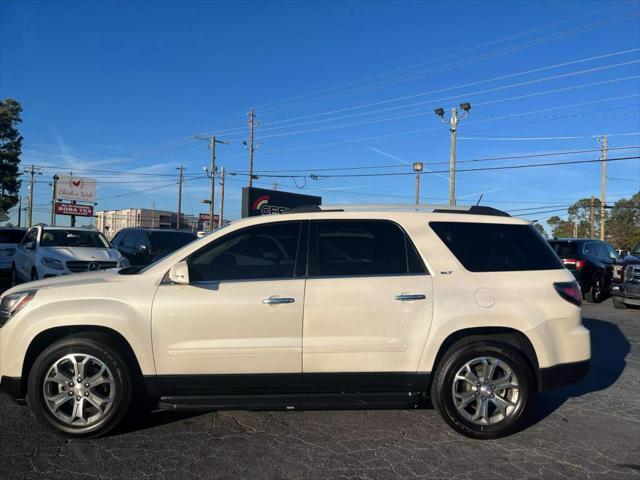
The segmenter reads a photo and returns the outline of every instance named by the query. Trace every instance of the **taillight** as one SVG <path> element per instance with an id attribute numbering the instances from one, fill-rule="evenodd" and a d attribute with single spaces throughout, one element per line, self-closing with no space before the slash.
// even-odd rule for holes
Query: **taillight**
<path id="1" fill-rule="evenodd" d="M 585 263 L 585 261 L 577 259 L 562 259 L 563 264 L 568 268 L 572 267 L 576 270 L 580 270 L 584 267 Z"/>
<path id="2" fill-rule="evenodd" d="M 566 300 L 580 307 L 582 300 L 582 293 L 579 284 L 576 282 L 560 282 L 558 283 L 554 283 L 554 286 L 559 295 Z"/>

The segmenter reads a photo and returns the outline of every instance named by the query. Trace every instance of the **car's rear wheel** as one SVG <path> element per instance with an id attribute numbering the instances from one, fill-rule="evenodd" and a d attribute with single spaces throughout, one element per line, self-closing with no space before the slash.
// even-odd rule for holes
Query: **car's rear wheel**
<path id="1" fill-rule="evenodd" d="M 616 297 L 613 297 L 613 304 L 615 308 L 620 309 L 626 309 L 627 307 L 627 305 L 623 302 L 619 301 Z"/>
<path id="2" fill-rule="evenodd" d="M 604 290 L 603 279 L 601 275 L 597 275 L 594 279 L 591 288 L 586 292 L 584 296 L 586 301 L 593 303 L 599 303 L 603 300 L 604 294 Z"/>
<path id="3" fill-rule="evenodd" d="M 103 435 L 117 425 L 126 412 L 131 401 L 131 377 L 122 358 L 116 349 L 110 346 L 108 337 L 100 336 L 78 336 L 63 339 L 51 345 L 38 356 L 30 372 L 28 383 L 28 402 L 36 416 L 47 425 L 59 433 L 74 437 L 92 437 Z"/>
<path id="4" fill-rule="evenodd" d="M 525 357 L 516 349 L 508 345 L 496 342 L 482 341 L 467 343 L 463 341 L 451 347 L 438 366 L 432 385 L 431 394 L 432 401 L 447 423 L 457 431 L 471 438 L 485 439 L 501 437 L 517 431 L 524 417 L 534 386 L 533 374 Z"/>

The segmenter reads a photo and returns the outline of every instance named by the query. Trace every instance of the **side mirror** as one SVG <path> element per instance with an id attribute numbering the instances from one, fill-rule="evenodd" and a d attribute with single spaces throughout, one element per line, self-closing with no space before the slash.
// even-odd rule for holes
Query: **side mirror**
<path id="1" fill-rule="evenodd" d="M 139 246 L 138 244 L 137 250 L 142 253 L 148 253 L 148 246 L 145 244 L 140 244 Z"/>
<path id="2" fill-rule="evenodd" d="M 173 265 L 169 271 L 168 276 L 170 281 L 177 284 L 189 284 L 189 273 L 187 261 L 183 260 Z"/>

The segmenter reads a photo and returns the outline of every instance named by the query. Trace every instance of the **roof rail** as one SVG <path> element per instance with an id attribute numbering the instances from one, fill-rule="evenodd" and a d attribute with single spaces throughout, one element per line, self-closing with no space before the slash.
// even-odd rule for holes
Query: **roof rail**
<path id="1" fill-rule="evenodd" d="M 341 205 L 308 205 L 292 208 L 286 212 L 287 214 L 300 213 L 329 212 L 364 212 L 368 211 L 409 212 L 446 213 L 482 215 L 510 217 L 509 213 L 487 206 L 450 206 L 446 205 L 414 204 L 345 204 Z"/>

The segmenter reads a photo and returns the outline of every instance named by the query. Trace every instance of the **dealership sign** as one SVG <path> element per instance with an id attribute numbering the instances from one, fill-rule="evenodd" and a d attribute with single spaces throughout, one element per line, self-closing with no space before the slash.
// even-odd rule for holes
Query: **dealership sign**
<path id="1" fill-rule="evenodd" d="M 244 187 L 242 193 L 242 217 L 265 215 L 283 213 L 293 208 L 305 206 L 314 206 L 321 205 L 322 201 L 322 197 L 287 192 L 276 190 L 271 190 L 249 187 Z"/>
<path id="2" fill-rule="evenodd" d="M 84 205 L 80 205 L 65 203 L 55 203 L 55 210 L 56 214 L 65 215 L 79 216 L 92 217 L 94 213 L 93 206 Z"/>
<path id="3" fill-rule="evenodd" d="M 60 176 L 56 182 L 56 191 L 55 193 L 56 199 L 84 202 L 96 202 L 96 179 L 84 177 Z"/>

